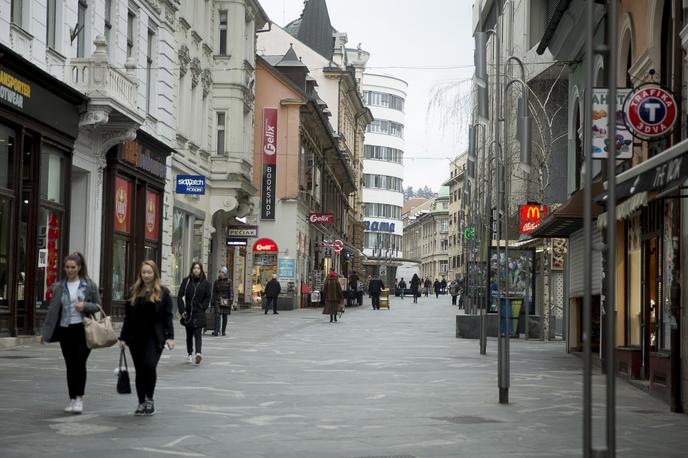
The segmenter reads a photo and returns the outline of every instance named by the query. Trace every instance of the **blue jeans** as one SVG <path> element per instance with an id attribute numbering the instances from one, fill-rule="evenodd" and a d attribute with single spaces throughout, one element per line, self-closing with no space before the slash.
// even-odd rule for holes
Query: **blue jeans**
<path id="1" fill-rule="evenodd" d="M 403 299 L 404 299 L 405 293 L 405 288 L 400 288 L 400 298 Z"/>

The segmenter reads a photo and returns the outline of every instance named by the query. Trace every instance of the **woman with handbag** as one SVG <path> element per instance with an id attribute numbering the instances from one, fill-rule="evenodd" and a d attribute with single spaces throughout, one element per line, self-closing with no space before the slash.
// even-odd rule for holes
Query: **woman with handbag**
<path id="1" fill-rule="evenodd" d="M 64 410 L 67 413 L 79 414 L 83 412 L 83 398 L 87 375 L 86 366 L 90 351 L 86 342 L 83 320 L 85 315 L 89 315 L 99 311 L 101 301 L 98 287 L 88 276 L 86 263 L 82 254 L 75 251 L 63 260 L 65 277 L 52 285 L 52 295 L 44 323 L 41 332 L 41 342 L 47 343 L 59 341 L 66 367 L 68 389 L 70 401 Z"/>
<path id="2" fill-rule="evenodd" d="M 123 352 L 128 345 L 136 371 L 136 389 L 139 403 L 134 414 L 152 416 L 155 412 L 153 396 L 157 379 L 156 369 L 164 347 L 167 346 L 170 350 L 174 348 L 173 303 L 168 289 L 161 285 L 159 271 L 155 262 L 148 260 L 141 264 L 138 277 L 131 290 L 129 299 L 126 304 L 124 320 L 120 336 L 120 347 Z"/>
<path id="3" fill-rule="evenodd" d="M 205 313 L 209 305 L 211 293 L 211 288 L 209 283 L 206 278 L 202 265 L 198 262 L 193 262 L 191 268 L 189 275 L 183 280 L 178 292 L 178 310 L 181 316 L 181 324 L 186 328 L 186 340 L 188 357 L 188 362 L 194 362 L 199 365 L 202 360 L 202 331 L 207 322 Z M 196 352 L 195 357 L 193 356 L 194 344 Z"/>
<path id="4" fill-rule="evenodd" d="M 228 272 L 227 268 L 223 266 L 219 271 L 218 277 L 213 286 L 212 300 L 216 313 L 215 331 L 212 335 L 218 335 L 220 331 L 220 320 L 221 322 L 221 335 L 226 337 L 226 331 L 228 316 L 231 312 L 231 307 L 233 299 L 233 292 L 232 283 L 228 276 Z M 217 319 L 221 316 L 221 320 Z"/>

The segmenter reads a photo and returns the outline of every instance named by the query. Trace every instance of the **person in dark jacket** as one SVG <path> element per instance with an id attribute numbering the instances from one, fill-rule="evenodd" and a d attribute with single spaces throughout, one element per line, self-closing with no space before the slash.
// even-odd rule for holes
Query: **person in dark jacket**
<path id="1" fill-rule="evenodd" d="M 352 307 L 353 302 L 357 300 L 357 293 L 359 289 L 359 278 L 356 272 L 357 271 L 353 271 L 348 280 L 348 284 L 347 305 Z"/>
<path id="2" fill-rule="evenodd" d="M 273 314 L 278 314 L 277 309 L 277 303 L 278 297 L 281 291 L 281 285 L 277 279 L 277 275 L 273 273 L 272 279 L 266 284 L 265 291 L 266 298 L 267 298 L 265 306 L 265 314 L 267 314 L 271 303 L 272 305 Z"/>
<path id="3" fill-rule="evenodd" d="M 400 297 L 403 301 L 405 295 L 405 291 L 407 286 L 406 282 L 405 282 L 403 277 L 402 277 L 398 284 L 398 288 L 400 291 Z"/>
<path id="4" fill-rule="evenodd" d="M 186 338 L 188 358 L 188 362 L 194 362 L 199 365 L 202 360 L 202 330 L 206 326 L 207 322 L 205 313 L 209 305 L 211 294 L 211 288 L 209 283 L 206 278 L 202 265 L 198 262 L 193 262 L 191 268 L 189 276 L 183 280 L 178 292 L 177 297 L 178 310 L 182 318 L 182 322 L 186 330 Z M 194 342 L 196 351 L 195 360 L 193 356 Z"/>
<path id="5" fill-rule="evenodd" d="M 411 280 L 410 285 L 412 291 L 414 303 L 417 303 L 417 300 L 419 296 L 419 292 L 421 281 L 417 274 L 414 273 L 414 274 Z"/>
<path id="6" fill-rule="evenodd" d="M 83 410 L 83 398 L 87 375 L 86 366 L 90 351 L 86 344 L 83 317 L 99 311 L 101 301 L 98 287 L 88 276 L 86 263 L 83 254 L 76 252 L 63 259 L 65 278 L 52 285 L 52 295 L 44 323 L 41 330 L 41 343 L 48 343 L 59 341 L 66 368 L 67 382 L 70 401 L 64 410 L 66 413 L 81 414 Z"/>
<path id="7" fill-rule="evenodd" d="M 323 291 L 322 295 L 325 305 L 323 310 L 323 314 L 329 314 L 330 318 L 330 322 L 337 322 L 337 314 L 339 310 L 339 306 L 343 301 L 343 292 L 334 269 L 331 269 L 325 282 L 323 287 Z"/>
<path id="8" fill-rule="evenodd" d="M 384 284 L 380 278 L 376 275 L 377 276 L 372 277 L 369 283 L 368 287 L 368 291 L 372 302 L 372 306 L 374 310 L 380 310 L 380 297 L 381 291 L 385 288 Z"/>
<path id="9" fill-rule="evenodd" d="M 215 318 L 215 325 L 213 335 L 217 336 L 221 333 L 222 336 L 226 336 L 226 330 L 228 317 L 231 312 L 231 308 L 233 300 L 233 289 L 231 280 L 228 277 L 228 272 L 227 268 L 223 266 L 219 271 L 217 280 L 213 283 L 212 304 L 214 308 Z"/>
<path id="10" fill-rule="evenodd" d="M 424 282 L 424 293 L 425 297 L 428 297 L 431 285 L 431 282 L 429 278 L 427 276 Z"/>
<path id="11" fill-rule="evenodd" d="M 441 283 L 436 278 L 433 284 L 433 288 L 436 295 L 436 298 L 439 298 L 439 296 L 441 289 Z"/>
<path id="12" fill-rule="evenodd" d="M 447 291 L 446 290 L 448 284 L 446 279 L 444 278 L 443 278 L 440 283 L 440 289 L 442 294 L 446 294 Z"/>
<path id="13" fill-rule="evenodd" d="M 161 285 L 158 267 L 153 261 L 147 260 L 141 264 L 138 278 L 132 288 L 129 299 L 126 304 L 124 321 L 119 339 L 121 349 L 129 347 L 136 371 L 136 389 L 139 403 L 134 413 L 138 416 L 143 415 L 149 416 L 155 414 L 155 410 L 153 398 L 157 377 L 156 371 L 164 346 L 171 350 L 174 346 L 173 303 L 169 290 Z"/>

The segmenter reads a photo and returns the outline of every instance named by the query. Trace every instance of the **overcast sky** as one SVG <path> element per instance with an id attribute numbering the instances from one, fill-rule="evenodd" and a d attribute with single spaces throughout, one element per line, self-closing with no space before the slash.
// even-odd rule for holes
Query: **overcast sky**
<path id="1" fill-rule="evenodd" d="M 439 122 L 438 116 L 429 116 L 428 106 L 433 88 L 453 82 L 466 81 L 473 74 L 473 41 L 471 35 L 472 0 L 327 0 L 332 26 L 348 35 L 348 47 L 356 48 L 359 42 L 371 56 L 367 66 L 371 72 L 388 74 L 405 80 L 409 85 L 406 103 L 405 142 L 405 173 L 404 186 L 422 187 L 428 184 L 435 192 L 448 177 L 449 160 L 466 149 L 466 135 L 457 135 L 459 127 L 465 133 L 465 122 L 460 126 Z M 281 26 L 300 16 L 304 0 L 259 0 L 272 21 Z"/>

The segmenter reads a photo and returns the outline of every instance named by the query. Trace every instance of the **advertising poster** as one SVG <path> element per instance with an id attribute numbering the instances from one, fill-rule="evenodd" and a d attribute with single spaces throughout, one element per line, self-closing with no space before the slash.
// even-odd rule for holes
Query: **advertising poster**
<path id="1" fill-rule="evenodd" d="M 535 253 L 534 249 L 508 249 L 508 261 L 505 255 L 503 246 L 498 252 L 496 247 L 490 247 L 489 279 L 490 301 L 489 312 L 496 313 L 497 309 L 498 292 L 500 291 L 503 298 L 507 296 L 507 282 L 508 284 L 508 295 L 512 300 L 519 299 L 524 307 L 528 303 L 528 309 L 532 315 L 535 309 L 535 288 L 534 263 Z M 512 303 L 515 312 L 516 301 Z M 499 270 L 500 277 L 498 282 L 497 274 Z"/>
<path id="2" fill-rule="evenodd" d="M 606 159 L 608 154 L 608 141 L 607 134 L 609 119 L 608 107 L 607 88 L 593 88 L 592 97 L 593 110 L 592 115 L 592 135 L 593 139 L 592 150 L 592 159 Z M 633 134 L 628 129 L 625 122 L 624 107 L 624 102 L 631 89 L 621 88 L 617 88 L 617 94 L 616 113 L 611 116 L 614 116 L 616 128 L 616 137 L 617 159 L 628 159 L 632 158 L 633 149 L 632 145 L 633 139 Z"/>
<path id="3" fill-rule="evenodd" d="M 157 241 L 159 237 L 159 196 L 156 192 L 147 191 L 146 194 L 145 221 L 145 238 L 148 240 Z"/>
<path id="4" fill-rule="evenodd" d="M 131 193 L 131 182 L 119 176 L 115 178 L 115 190 L 114 197 L 115 201 L 114 206 L 114 230 L 118 232 L 130 233 Z"/>

